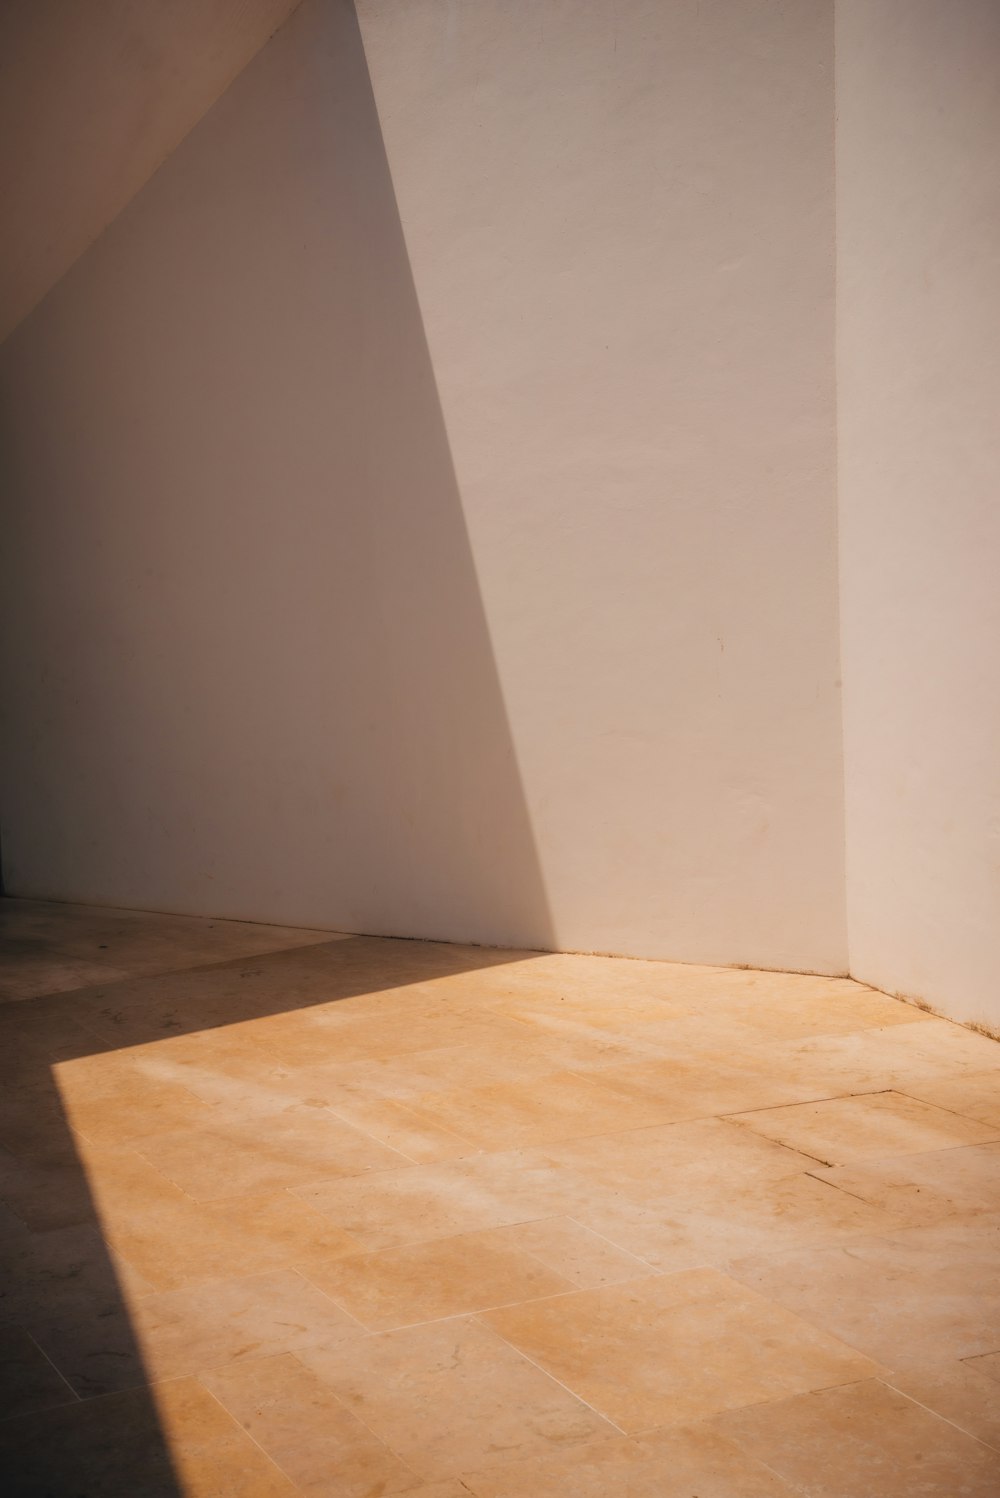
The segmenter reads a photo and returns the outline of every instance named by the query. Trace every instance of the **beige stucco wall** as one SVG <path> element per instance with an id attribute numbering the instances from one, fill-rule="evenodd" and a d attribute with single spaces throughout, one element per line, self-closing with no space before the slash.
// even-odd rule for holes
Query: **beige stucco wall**
<path id="1" fill-rule="evenodd" d="M 1000 422 L 1000 8 L 991 0 L 839 0 L 837 11 L 840 477 L 850 949 L 853 974 L 956 1016 L 1000 1029 Z"/>
<path id="2" fill-rule="evenodd" d="M 11 725 L 3 758 L 5 866 L 13 892 L 399 933 L 828 970 L 845 967 L 834 474 L 832 5 L 765 0 L 549 5 L 521 0 L 363 2 L 359 14 L 375 100 L 349 6 L 308 1 L 0 353 L 10 517 L 3 586 L 3 689 Z"/>

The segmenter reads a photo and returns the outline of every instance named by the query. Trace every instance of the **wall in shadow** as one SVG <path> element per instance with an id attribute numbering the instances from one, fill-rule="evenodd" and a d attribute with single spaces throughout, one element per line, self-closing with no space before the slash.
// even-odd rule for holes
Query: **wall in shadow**
<path id="1" fill-rule="evenodd" d="M 546 947 L 555 943 L 353 6 L 307 2 L 0 353 L 7 516 L 3 590 L 2 691 L 11 726 L 3 754 L 4 843 L 8 892 L 343 929 Z"/>

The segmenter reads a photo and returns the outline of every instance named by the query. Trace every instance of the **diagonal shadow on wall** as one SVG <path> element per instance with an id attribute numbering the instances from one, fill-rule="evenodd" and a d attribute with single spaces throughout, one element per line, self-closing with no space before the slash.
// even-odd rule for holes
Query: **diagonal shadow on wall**
<path id="1" fill-rule="evenodd" d="M 180 148 L 0 353 L 10 517 L 3 605 L 10 621 L 39 620 L 31 653 L 0 644 L 7 712 L 18 728 L 5 753 L 7 879 L 10 892 L 357 931 L 545 948 L 555 945 L 546 895 L 356 18 L 350 3 L 307 0 Z"/>
<path id="2" fill-rule="evenodd" d="M 0 404 L 10 502 L 2 604 L 9 620 L 36 619 L 43 670 L 16 650 L 16 629 L 0 631 L 6 712 L 19 726 L 3 757 L 7 891 L 355 930 L 553 948 L 554 934 L 353 6 L 307 1 L 137 198 L 0 351 Z M 6 1493 L 164 1498 L 183 1492 L 137 1338 L 51 1068 L 93 1053 L 371 991 L 372 943 L 347 941 L 309 950 L 278 1003 L 273 986 L 239 964 L 225 983 L 215 967 L 174 1003 L 168 978 L 117 1013 L 114 997 L 55 995 L 4 1007 L 0 1021 L 8 1094 L 3 1119 L 3 1335 L 18 1416 L 1 1426 Z M 423 978 L 508 961 L 510 955 L 413 944 L 408 961 Z"/>

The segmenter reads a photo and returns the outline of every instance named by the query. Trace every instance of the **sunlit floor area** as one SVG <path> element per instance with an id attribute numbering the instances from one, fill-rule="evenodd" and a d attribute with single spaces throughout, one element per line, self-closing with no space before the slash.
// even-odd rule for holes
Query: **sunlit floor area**
<path id="1" fill-rule="evenodd" d="M 1000 1476 L 1000 1045 L 848 980 L 577 956 L 536 955 L 7 900 L 3 903 L 2 1112 L 4 1492 L 77 1498 L 305 1494 L 335 1498 L 783 1498 L 996 1498 Z"/>

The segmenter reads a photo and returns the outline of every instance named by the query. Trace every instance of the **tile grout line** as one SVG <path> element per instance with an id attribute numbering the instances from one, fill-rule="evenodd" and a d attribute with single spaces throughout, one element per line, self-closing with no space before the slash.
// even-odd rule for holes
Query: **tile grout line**
<path id="1" fill-rule="evenodd" d="M 933 1408 L 893 1383 L 892 1379 L 898 1375 L 893 1371 L 888 1371 L 886 1376 L 879 1376 L 878 1381 L 916 1406 L 923 1409 L 934 1417 L 943 1421 L 970 1439 L 974 1440 L 988 1450 L 1000 1453 L 1000 1445 L 985 1440 L 940 1411 Z M 963 1362 L 962 1358 L 956 1361 Z"/>
<path id="2" fill-rule="evenodd" d="M 63 1407 L 74 1403 L 84 1403 L 83 1398 L 72 1385 L 69 1380 L 43 1346 L 36 1339 L 29 1329 L 22 1328 L 30 1341 L 54 1370 L 59 1378 L 65 1384 L 71 1398 L 65 1401 Z M 56 1408 L 61 1406 L 51 1406 Z"/>
<path id="3" fill-rule="evenodd" d="M 218 1406 L 275 1470 L 284 1477 L 298 1494 L 304 1494 L 304 1491 L 285 1469 L 266 1449 L 257 1439 L 246 1425 L 233 1414 L 216 1394 L 203 1383 L 199 1372 L 191 1375 L 204 1391 Z M 213 1370 L 203 1370 L 209 1372 Z"/>
<path id="4" fill-rule="evenodd" d="M 579 1403 L 590 1410 L 622 1436 L 629 1436 L 627 1432 L 607 1415 L 598 1409 L 569 1386 L 564 1383 L 515 1344 L 511 1342 L 493 1327 L 478 1320 L 479 1316 L 488 1312 L 476 1313 L 469 1319 L 490 1333 L 525 1361 L 566 1392 Z"/>

